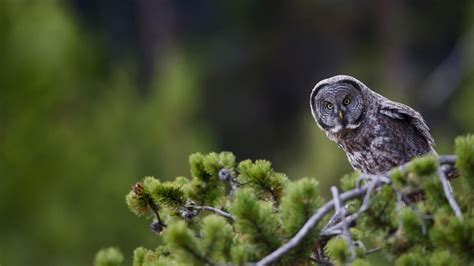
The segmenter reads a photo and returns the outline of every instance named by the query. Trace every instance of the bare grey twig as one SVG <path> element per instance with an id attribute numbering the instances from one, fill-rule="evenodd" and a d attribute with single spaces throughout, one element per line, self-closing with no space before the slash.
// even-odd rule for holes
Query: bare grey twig
<path id="1" fill-rule="evenodd" d="M 463 216 L 459 206 L 456 201 L 452 192 L 452 189 L 446 177 L 444 172 L 442 171 L 440 165 L 438 168 L 438 175 L 441 183 L 443 187 L 444 193 L 450 205 L 458 219 L 462 221 L 463 220 Z"/>
<path id="2" fill-rule="evenodd" d="M 354 246 L 352 238 L 350 234 L 348 224 L 345 218 L 346 210 L 345 208 L 341 208 L 341 204 L 337 187 L 333 186 L 332 185 L 331 190 L 334 201 L 335 209 L 336 213 L 340 213 L 342 217 L 342 234 L 341 234 L 349 246 L 349 247 L 351 254 L 351 261 L 355 259 L 356 254 L 355 253 L 355 246 Z"/>
<path id="3" fill-rule="evenodd" d="M 303 226 L 297 234 L 286 243 L 279 247 L 279 248 L 255 264 L 257 265 L 268 265 L 280 259 L 281 257 L 294 248 L 310 233 L 321 220 L 324 216 L 334 209 L 334 199 L 326 203 L 313 214 Z M 342 193 L 339 197 L 341 202 L 345 202 L 352 199 L 358 198 L 365 194 L 370 186 L 366 185 L 363 187 Z M 380 186 L 385 183 L 380 182 L 376 183 L 375 187 Z"/>
<path id="4" fill-rule="evenodd" d="M 232 221 L 232 222 L 236 220 L 235 219 L 231 214 L 216 208 L 208 206 L 199 206 L 191 205 L 187 205 L 184 207 L 188 208 L 200 210 L 205 210 L 210 211 Z"/>
<path id="5" fill-rule="evenodd" d="M 351 224 L 353 221 L 357 220 L 359 216 L 369 208 L 370 204 L 370 196 L 375 187 L 378 181 L 379 182 L 387 182 L 385 181 L 379 181 L 379 179 L 378 178 L 373 176 L 371 181 L 370 182 L 367 186 L 368 186 L 367 192 L 365 194 L 363 202 L 361 206 L 357 212 L 344 218 L 344 219 L 347 224 Z M 322 236 L 329 236 L 339 234 L 339 232 L 343 226 L 343 223 L 339 222 L 339 223 L 333 225 L 327 228 L 325 227 L 320 234 Z"/>
<path id="6" fill-rule="evenodd" d="M 441 155 L 438 157 L 438 161 L 440 165 L 447 165 L 445 164 L 454 165 L 456 163 L 457 157 L 456 155 Z"/>
<path id="7" fill-rule="evenodd" d="M 426 215 L 422 215 L 420 212 L 420 211 L 416 205 L 410 200 L 408 196 L 399 191 L 394 188 L 395 192 L 396 190 L 397 195 L 397 197 L 399 193 L 401 196 L 401 200 L 408 206 L 412 208 L 415 212 L 417 216 L 421 226 L 423 236 L 427 234 L 427 229 L 426 224 L 424 220 L 428 218 L 430 216 Z"/>
<path id="8" fill-rule="evenodd" d="M 396 190 L 397 198 L 397 204 L 396 209 L 399 221 L 399 229 L 402 230 L 403 230 L 403 221 L 401 211 L 402 211 L 403 203 L 403 199 L 402 201 L 403 195 L 401 192 L 397 191 Z"/>
<path id="9" fill-rule="evenodd" d="M 330 219 L 328 223 L 325 225 L 321 231 L 321 232 L 325 232 L 332 227 L 337 224 L 341 222 L 341 221 L 345 216 L 347 212 L 348 206 L 348 204 L 344 205 L 346 206 L 341 207 L 341 210 L 344 209 L 344 216 L 343 216 L 341 211 L 336 211 Z M 339 232 L 332 232 L 334 233 L 330 235 L 336 235 L 341 233 Z M 322 235 L 323 235 L 323 233 L 319 234 Z"/>
<path id="10" fill-rule="evenodd" d="M 234 195 L 239 185 L 239 184 L 236 179 L 236 174 L 234 169 L 230 169 L 223 167 L 218 173 L 219 179 L 227 183 L 230 189 L 229 190 L 229 194 L 232 199 Z"/>
<path id="11" fill-rule="evenodd" d="M 366 252 L 365 251 L 365 256 L 367 256 L 375 253 L 381 250 L 381 249 L 380 247 L 376 247 L 374 248 L 373 248 L 369 250 Z"/>
<path id="12" fill-rule="evenodd" d="M 331 200 L 326 203 L 313 214 L 302 227 L 297 234 L 294 235 L 290 240 L 268 255 L 255 264 L 259 266 L 272 264 L 277 261 L 283 256 L 297 246 L 317 225 L 321 221 L 323 217 L 335 208 L 335 200 Z M 390 171 L 383 175 L 377 175 L 373 184 L 370 183 L 363 186 L 343 193 L 339 195 L 339 200 L 341 204 L 349 200 L 362 197 L 362 196 L 366 197 L 369 190 L 371 191 L 383 185 L 391 183 L 390 179 L 386 177 L 391 176 L 394 172 L 404 168 L 411 163 L 409 162 Z M 453 207 L 457 216 L 460 210 L 455 200 L 450 191 L 448 182 L 443 172 L 440 179 L 443 184 L 448 201 L 452 200 L 457 208 Z M 447 164 L 454 165 L 456 161 L 456 156 L 452 155 L 442 155 L 437 158 L 440 165 L 444 165 Z M 359 210 L 358 212 L 345 218 L 345 222 L 349 223 L 357 218 L 359 214 Z M 462 213 L 460 217 L 462 218 Z"/>

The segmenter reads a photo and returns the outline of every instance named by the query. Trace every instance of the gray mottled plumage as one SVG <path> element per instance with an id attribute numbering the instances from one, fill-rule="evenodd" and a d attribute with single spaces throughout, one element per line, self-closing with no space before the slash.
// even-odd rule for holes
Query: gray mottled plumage
<path id="1" fill-rule="evenodd" d="M 311 94 L 310 101 L 312 114 L 318 125 L 327 135 L 330 140 L 336 142 L 338 146 L 344 150 L 353 168 L 367 174 L 377 174 L 385 172 L 410 160 L 415 157 L 430 154 L 436 154 L 434 147 L 434 141 L 425 122 L 419 113 L 406 105 L 391 101 L 371 90 L 364 84 L 355 78 L 343 75 L 339 75 L 323 80 L 316 84 Z"/>

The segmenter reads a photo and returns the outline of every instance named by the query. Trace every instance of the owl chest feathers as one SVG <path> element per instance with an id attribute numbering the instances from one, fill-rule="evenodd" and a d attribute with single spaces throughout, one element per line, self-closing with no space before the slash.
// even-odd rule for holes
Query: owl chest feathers
<path id="1" fill-rule="evenodd" d="M 336 133 L 328 132 L 328 137 L 344 150 L 351 165 L 355 169 L 367 174 L 378 174 L 383 173 L 410 160 L 415 157 L 430 153 L 432 149 L 429 143 L 406 121 L 390 117 L 379 110 L 369 110 L 362 124 L 356 129 L 346 129 Z"/>

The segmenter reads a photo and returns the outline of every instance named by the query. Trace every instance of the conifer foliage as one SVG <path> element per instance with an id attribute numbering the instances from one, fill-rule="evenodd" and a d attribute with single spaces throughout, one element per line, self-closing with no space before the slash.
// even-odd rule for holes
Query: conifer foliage
<path id="1" fill-rule="evenodd" d="M 151 230 L 161 239 L 158 246 L 149 248 L 139 247 L 133 252 L 133 266 L 164 265 L 246 265 L 252 263 L 259 265 L 370 265 L 370 254 L 381 252 L 396 265 L 469 265 L 474 263 L 474 136 L 456 138 L 455 147 L 456 155 L 420 158 L 380 176 L 366 176 L 355 173 L 347 175 L 341 179 L 341 194 L 336 187 L 331 188 L 334 197 L 325 202 L 319 194 L 318 182 L 313 178 L 303 178 L 292 182 L 285 174 L 274 171 L 270 162 L 262 160 L 237 162 L 235 156 L 229 152 L 203 154 L 197 153 L 190 156 L 189 161 L 191 178 L 178 177 L 172 182 L 164 182 L 150 176 L 136 183 L 126 197 L 126 203 L 133 213 L 151 220 Z M 96 257 L 95 265 L 122 265 L 123 255 L 115 248 L 100 250 Z M 458 177 L 451 187 L 447 181 L 454 177 Z"/>

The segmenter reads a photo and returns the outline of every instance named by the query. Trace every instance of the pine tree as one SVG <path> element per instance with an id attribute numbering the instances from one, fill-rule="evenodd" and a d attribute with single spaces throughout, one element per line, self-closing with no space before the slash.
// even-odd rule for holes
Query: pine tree
<path id="1" fill-rule="evenodd" d="M 469 265 L 474 263 L 474 159 L 474 135 L 455 139 L 455 155 L 418 158 L 381 176 L 367 176 L 355 173 L 344 176 L 341 180 L 341 194 L 336 187 L 330 188 L 334 198 L 325 203 L 319 194 L 318 181 L 307 177 L 293 182 L 284 174 L 274 170 L 269 162 L 264 160 L 236 162 L 235 156 L 229 152 L 204 154 L 197 153 L 190 156 L 191 178 L 179 177 L 171 182 L 163 182 L 153 177 L 146 177 L 140 182 L 136 183 L 126 197 L 126 202 L 131 211 L 137 215 L 152 220 L 151 229 L 163 243 L 154 249 L 139 247 L 133 252 L 133 266 L 158 265 L 245 265 L 253 262 L 259 265 L 370 265 L 370 254 L 381 251 L 396 265 Z M 95 261 L 95 265 L 120 265 L 124 258 L 116 248 L 99 251 Z M 458 178 L 460 185 L 452 189 L 447 180 Z"/>

